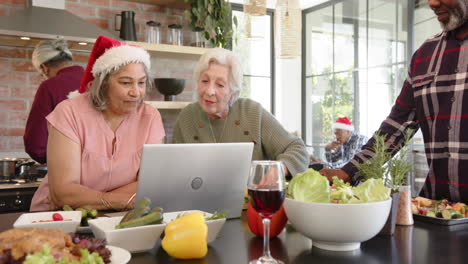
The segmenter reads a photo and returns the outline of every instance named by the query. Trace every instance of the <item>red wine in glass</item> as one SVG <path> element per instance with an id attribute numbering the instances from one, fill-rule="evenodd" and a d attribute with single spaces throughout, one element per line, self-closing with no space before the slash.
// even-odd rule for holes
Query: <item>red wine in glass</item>
<path id="1" fill-rule="evenodd" d="M 272 189 L 250 189 L 249 187 L 248 191 L 250 199 L 250 202 L 253 207 L 262 217 L 271 218 L 276 211 L 278 211 L 283 203 L 285 196 L 284 190 Z"/>

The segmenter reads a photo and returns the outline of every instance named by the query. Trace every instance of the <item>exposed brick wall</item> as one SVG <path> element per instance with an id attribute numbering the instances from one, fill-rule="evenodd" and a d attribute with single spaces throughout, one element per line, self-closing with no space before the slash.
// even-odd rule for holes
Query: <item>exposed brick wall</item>
<path id="1" fill-rule="evenodd" d="M 24 152 L 22 137 L 24 133 L 24 128 L 36 90 L 42 80 L 40 75 L 36 72 L 31 62 L 32 48 L 22 48 L 0 45 L 0 153 L 11 152 Z M 143 41 L 146 21 L 154 20 L 162 23 L 162 39 L 165 40 L 166 26 L 173 23 L 179 23 L 186 26 L 187 22 L 183 15 L 183 10 L 172 9 L 154 5 L 135 3 L 122 0 L 66 0 L 66 9 L 93 24 L 110 31 L 114 31 L 114 16 L 125 10 L 132 10 L 136 13 L 135 18 L 138 41 Z M 195 61 L 174 60 L 153 58 L 151 74 L 155 77 L 169 77 L 191 79 Z M 6 16 L 27 7 L 27 0 L 1 0 L 0 5 L 0 16 Z M 167 137 L 166 142 L 170 141 L 178 110 L 160 110 L 163 119 Z M 192 101 L 194 97 L 194 81 L 187 81 L 184 92 L 176 97 L 178 101 Z M 84 67 L 88 61 L 89 52 L 73 52 L 76 63 Z M 150 96 L 154 100 L 163 100 L 163 96 L 156 91 Z M 188 31 L 184 31 L 184 43 L 189 44 Z"/>

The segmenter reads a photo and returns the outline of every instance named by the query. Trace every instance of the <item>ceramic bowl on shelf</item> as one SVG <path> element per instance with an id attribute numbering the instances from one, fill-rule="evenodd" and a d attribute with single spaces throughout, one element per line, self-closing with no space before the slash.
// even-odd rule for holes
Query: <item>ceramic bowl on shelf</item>
<path id="1" fill-rule="evenodd" d="M 345 204 L 304 202 L 286 198 L 284 203 L 284 207 L 289 221 L 296 230 L 312 240 L 312 245 L 322 249 L 336 251 L 346 251 L 360 249 L 360 243 L 368 240 L 377 235 L 384 225 L 388 217 L 391 206 L 391 199 L 383 201 L 367 203 Z"/>
<path id="2" fill-rule="evenodd" d="M 180 94 L 183 90 L 185 85 L 185 80 L 183 79 L 169 78 L 156 78 L 154 80 L 156 88 L 160 93 L 164 95 L 165 101 L 174 101 L 176 95 Z"/>

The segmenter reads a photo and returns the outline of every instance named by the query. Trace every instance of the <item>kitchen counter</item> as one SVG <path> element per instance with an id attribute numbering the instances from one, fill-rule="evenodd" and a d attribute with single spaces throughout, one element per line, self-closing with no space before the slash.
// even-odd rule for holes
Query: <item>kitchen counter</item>
<path id="1" fill-rule="evenodd" d="M 323 250 L 313 247 L 311 240 L 298 233 L 289 224 L 278 238 L 270 240 L 270 245 L 273 256 L 282 260 L 286 263 L 393 263 L 448 263 L 452 264 L 465 263 L 468 258 L 468 251 L 466 247 L 468 243 L 468 224 L 449 226 L 443 226 L 419 222 L 415 222 L 415 226 L 397 226 L 394 236 L 377 236 L 370 240 L 361 244 L 361 249 L 348 252 L 335 252 Z M 130 264 L 156 263 L 213 264 L 247 263 L 251 259 L 257 258 L 262 252 L 262 239 L 251 234 L 248 228 L 245 215 L 240 219 L 228 220 L 220 233 L 218 239 L 209 245 L 208 255 L 202 260 L 179 261 L 168 256 L 160 246 L 160 241 L 152 251 L 145 253 L 133 254 Z M 20 213 L 12 213 L 8 214 L 0 214 L 0 232 L 10 228 Z"/>

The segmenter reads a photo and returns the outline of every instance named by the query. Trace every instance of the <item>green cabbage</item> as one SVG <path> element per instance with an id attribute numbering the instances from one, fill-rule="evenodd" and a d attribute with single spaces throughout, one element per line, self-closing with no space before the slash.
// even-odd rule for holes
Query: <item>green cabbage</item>
<path id="1" fill-rule="evenodd" d="M 79 250 L 81 253 L 81 257 L 79 261 L 70 261 L 67 259 L 62 257 L 58 260 L 54 258 L 54 257 L 51 253 L 50 248 L 45 244 L 42 251 L 27 255 L 27 256 L 23 264 L 104 264 L 103 260 L 99 254 L 95 252 L 91 253 L 86 249 Z"/>
<path id="2" fill-rule="evenodd" d="M 330 189 L 327 178 L 322 176 L 316 171 L 312 169 L 307 169 L 304 173 L 295 175 L 290 182 L 288 188 L 288 195 L 296 200 L 303 201 L 311 202 L 326 203 L 330 201 Z"/>
<path id="3" fill-rule="evenodd" d="M 390 198 L 390 189 L 385 186 L 382 179 L 378 179 L 370 178 L 363 183 L 354 188 L 354 193 L 355 197 L 349 201 L 352 203 L 361 203 L 374 202 L 386 200 Z"/>
<path id="4" fill-rule="evenodd" d="M 344 181 L 335 176 L 333 178 L 332 188 L 330 188 L 328 179 L 313 169 L 307 169 L 304 173 L 295 175 L 288 186 L 287 196 L 295 200 L 309 202 L 324 203 L 328 203 L 332 202 L 337 203 L 364 203 L 381 201 L 390 199 L 390 189 L 385 186 L 382 179 L 369 179 L 357 187 L 353 187 L 348 183 L 344 183 Z"/>

